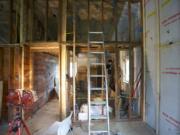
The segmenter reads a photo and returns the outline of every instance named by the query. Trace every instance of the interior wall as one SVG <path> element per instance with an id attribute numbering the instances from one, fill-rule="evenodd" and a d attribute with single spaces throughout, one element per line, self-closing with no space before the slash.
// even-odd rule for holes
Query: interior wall
<path id="1" fill-rule="evenodd" d="M 176 135 L 180 134 L 180 59 L 179 61 L 180 55 L 180 41 L 179 43 L 180 35 L 180 1 L 178 0 L 160 0 L 159 6 L 160 14 L 160 115 L 160 135 Z"/>
<path id="2" fill-rule="evenodd" d="M 1 47 L 0 50 L 0 81 L 2 81 L 3 87 L 3 95 L 2 100 L 3 98 L 2 105 L 2 112 L 1 110 L 2 117 L 3 119 L 7 119 L 8 113 L 7 102 L 6 98 L 9 89 L 19 89 L 20 87 L 20 82 L 21 76 L 20 71 L 21 73 L 21 68 L 18 67 L 21 67 L 21 48 L 17 47 Z M 9 114 L 11 113 L 10 111 Z"/>
<path id="3" fill-rule="evenodd" d="M 180 62 L 178 58 L 180 57 L 180 45 L 179 47 L 180 31 L 179 27 L 180 25 L 180 0 L 160 0 L 156 1 L 148 0 L 144 4 L 144 12 L 145 48 L 145 80 L 146 84 L 145 85 L 146 99 L 145 101 L 146 121 L 151 127 L 155 129 L 158 134 L 163 135 L 175 135 L 179 134 L 180 130 L 180 101 L 179 103 L 180 95 L 180 75 Z"/>
<path id="4" fill-rule="evenodd" d="M 156 1 L 151 1 L 146 1 L 145 6 L 145 29 L 145 59 L 145 70 L 144 70 L 146 75 L 145 78 L 145 117 L 146 121 L 151 127 L 155 129 L 156 127 L 156 104 L 157 100 L 156 97 L 157 87 L 158 83 L 157 85 L 158 63 L 158 52 L 157 54 L 158 46 L 157 42 L 158 40 L 158 34 L 157 30 L 158 30 L 157 20 L 157 16 L 156 12 L 157 8 L 156 5 Z"/>

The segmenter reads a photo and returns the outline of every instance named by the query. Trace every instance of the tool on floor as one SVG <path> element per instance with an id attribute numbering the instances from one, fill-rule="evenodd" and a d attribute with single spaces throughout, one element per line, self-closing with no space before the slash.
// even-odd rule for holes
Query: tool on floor
<path id="1" fill-rule="evenodd" d="M 88 89 L 88 134 L 91 135 L 110 135 L 109 115 L 108 90 L 108 83 L 107 79 L 106 62 L 105 53 L 103 25 L 101 25 L 102 27 L 101 31 L 91 31 L 90 24 L 90 0 L 88 0 L 88 20 L 89 24 L 88 37 L 88 67 L 87 71 Z M 103 122 L 105 125 L 105 129 L 95 129 L 91 126 L 97 127 L 98 126 L 98 122 Z M 97 107 L 102 108 L 102 112 L 92 112 L 92 107 Z M 97 93 L 101 95 L 101 99 L 103 100 L 96 100 L 94 101 L 93 99 Z M 101 11 L 102 23 L 103 21 L 103 1 L 101 0 Z M 96 71 L 93 71 L 94 67 L 96 67 Z M 94 49 L 94 47 L 96 47 L 96 51 L 92 49 Z M 94 85 L 94 82 L 96 82 L 96 85 Z M 95 62 L 94 60 L 95 57 Z"/>
<path id="2" fill-rule="evenodd" d="M 7 135 L 15 135 L 13 134 L 19 135 L 23 135 L 23 130 L 24 128 L 27 135 L 31 135 L 29 128 L 28 128 L 23 119 L 23 109 L 31 107 L 33 103 L 33 97 L 31 92 L 29 91 L 24 90 L 23 89 L 22 94 L 20 90 L 10 90 L 8 95 L 7 97 L 8 107 L 11 107 L 12 111 L 15 108 L 15 112 L 13 111 L 11 112 L 15 113 L 12 115 L 14 115 L 13 120 L 9 122 L 8 127 L 8 131 Z"/>

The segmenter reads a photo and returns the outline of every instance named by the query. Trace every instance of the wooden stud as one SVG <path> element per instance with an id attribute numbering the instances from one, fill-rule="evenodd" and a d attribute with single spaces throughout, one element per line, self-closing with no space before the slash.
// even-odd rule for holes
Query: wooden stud
<path id="1" fill-rule="evenodd" d="M 76 70 L 75 72 L 76 66 L 76 0 L 74 0 L 73 3 L 73 71 L 72 69 L 73 73 L 73 109 L 74 114 L 73 117 L 75 122 L 76 119 L 76 74 L 75 76 Z"/>
<path id="2" fill-rule="evenodd" d="M 28 31 L 29 35 L 28 33 L 28 39 L 30 43 L 32 42 L 33 38 L 33 23 L 34 9 L 34 0 L 29 0 L 28 3 Z"/>
<path id="3" fill-rule="evenodd" d="M 115 52 L 114 61 L 114 65 L 115 73 L 114 71 L 115 86 L 115 116 L 116 120 L 119 120 L 120 118 L 120 110 L 119 97 L 119 93 L 120 95 L 119 90 L 118 81 L 119 77 L 118 79 L 119 74 L 119 70 L 118 65 L 119 61 L 118 63 L 119 58 L 119 54 L 118 43 L 117 44 L 118 40 L 118 36 L 117 38 L 118 34 L 118 26 L 117 15 L 116 10 L 117 12 L 117 3 L 116 3 L 114 8 L 113 10 L 114 18 L 113 16 L 114 22 L 115 38 L 115 42 L 116 42 L 114 46 L 114 54 Z"/>
<path id="4" fill-rule="evenodd" d="M 24 20 L 24 0 L 20 0 L 20 36 L 19 34 L 20 40 L 20 46 L 22 47 L 23 46 L 24 38 L 24 23 L 25 25 Z"/>
<path id="5" fill-rule="evenodd" d="M 24 46 L 22 46 L 21 49 L 21 89 L 24 89 L 24 53 L 25 49 L 24 51 Z"/>
<path id="6" fill-rule="evenodd" d="M 131 43 L 132 41 L 132 37 L 131 33 L 132 31 L 132 27 L 131 22 L 132 24 L 131 9 L 131 0 L 128 0 L 128 8 L 129 24 L 129 62 L 130 60 L 129 64 L 130 62 L 129 67 L 130 74 L 129 81 L 129 89 L 130 87 L 129 94 L 129 99 L 128 114 L 128 118 L 131 119 L 132 115 L 131 105 L 132 101 L 131 95 L 133 88 L 134 84 L 133 86 L 134 80 L 134 69 L 133 71 L 134 67 L 134 64 L 133 59 L 134 59 L 133 55 L 134 57 L 133 52 L 133 47 Z"/>
<path id="7" fill-rule="evenodd" d="M 61 107 L 60 112 L 60 118 L 61 120 L 65 118 L 67 114 L 67 97 L 66 84 L 66 80 L 67 64 L 67 52 L 66 45 L 64 44 L 60 44 L 60 50 L 59 54 L 60 58 L 60 109 Z M 59 29 L 60 30 L 58 35 L 60 36 L 58 37 L 59 41 L 67 42 L 66 41 L 66 29 L 67 13 L 67 0 L 60 0 L 59 3 L 60 5 L 59 10 L 61 10 L 59 15 L 59 20 L 60 24 Z"/>
<path id="8" fill-rule="evenodd" d="M 44 30 L 44 37 L 45 41 L 47 41 L 48 29 L 48 14 L 49 8 L 48 3 L 49 5 L 49 0 L 46 0 L 46 10 L 45 8 L 46 12 L 45 17 Z"/>
<path id="9" fill-rule="evenodd" d="M 145 105 L 144 107 L 145 103 L 144 100 L 145 98 L 144 85 L 145 87 L 144 83 L 145 85 L 144 76 L 144 70 L 145 72 L 144 63 L 144 55 L 145 57 L 144 52 L 144 45 L 142 45 L 146 42 L 144 40 L 145 38 L 143 34 L 144 33 L 144 29 L 143 32 L 141 34 L 141 43 L 142 41 L 141 48 L 141 58 L 142 66 L 141 64 L 142 68 L 141 67 L 142 71 L 141 84 L 141 91 L 140 108 L 141 106 L 140 112 L 140 116 L 143 121 L 145 118 L 145 112 L 144 114 Z M 143 5 L 143 0 L 141 0 L 140 3 L 141 18 L 141 27 L 142 29 L 144 23 L 143 19 L 144 21 L 143 17 L 144 19 L 143 15 L 144 16 L 143 12 L 144 14 Z"/>
<path id="10" fill-rule="evenodd" d="M 9 24 L 10 28 L 10 37 L 9 40 L 10 38 L 10 43 L 14 42 L 13 41 L 13 36 L 14 38 L 13 31 L 13 0 L 9 0 L 10 4 L 9 7 L 10 5 L 10 22 L 9 20 L 10 26 Z"/>

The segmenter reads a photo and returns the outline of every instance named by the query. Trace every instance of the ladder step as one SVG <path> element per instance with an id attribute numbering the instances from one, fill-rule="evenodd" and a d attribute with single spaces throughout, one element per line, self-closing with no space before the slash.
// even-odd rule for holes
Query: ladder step
<path id="1" fill-rule="evenodd" d="M 104 42 L 102 41 L 89 41 L 90 44 L 104 44 Z"/>
<path id="2" fill-rule="evenodd" d="M 105 90 L 105 88 L 92 88 L 90 89 L 96 91 L 97 90 L 98 91 Z"/>
<path id="3" fill-rule="evenodd" d="M 104 54 L 104 52 L 100 51 L 102 52 L 92 51 L 88 53 L 95 54 Z"/>
<path id="4" fill-rule="evenodd" d="M 91 34 L 103 34 L 102 30 L 101 32 L 99 31 L 92 31 L 88 33 Z"/>
<path id="5" fill-rule="evenodd" d="M 91 101 L 91 105 L 106 105 L 107 102 L 105 101 Z"/>
<path id="6" fill-rule="evenodd" d="M 106 65 L 103 63 L 96 63 L 95 64 L 94 62 L 89 64 L 93 65 Z"/>
<path id="7" fill-rule="evenodd" d="M 105 77 L 105 75 L 90 75 L 90 77 Z"/>
<path id="8" fill-rule="evenodd" d="M 90 131 L 90 133 L 95 134 L 104 133 L 108 133 L 108 131 L 102 130 L 103 131 L 99 130 L 97 131 Z"/>
<path id="9" fill-rule="evenodd" d="M 102 120 L 107 119 L 107 116 L 105 115 L 92 115 L 90 116 L 92 120 Z"/>

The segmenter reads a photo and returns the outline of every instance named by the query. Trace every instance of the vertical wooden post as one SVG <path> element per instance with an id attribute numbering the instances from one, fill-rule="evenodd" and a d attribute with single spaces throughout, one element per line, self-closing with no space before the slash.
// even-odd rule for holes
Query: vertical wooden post
<path id="1" fill-rule="evenodd" d="M 13 0 L 8 1 L 10 2 L 10 13 L 9 11 L 10 15 L 10 22 L 9 20 L 10 26 L 9 24 L 10 28 L 10 43 L 14 42 L 13 41 L 13 35 L 14 37 L 13 32 Z"/>
<path id="2" fill-rule="evenodd" d="M 4 59 L 3 52 L 3 48 L 0 48 L 0 120 L 2 120 L 2 115 L 3 103 L 2 105 L 3 99 L 3 57 Z"/>
<path id="3" fill-rule="evenodd" d="M 21 47 L 21 54 L 22 52 L 21 57 L 21 89 L 24 89 L 24 47 L 25 46 Z"/>
<path id="4" fill-rule="evenodd" d="M 44 37 L 45 41 L 47 41 L 48 27 L 48 13 L 49 9 L 48 11 L 49 5 L 48 7 L 49 0 L 46 0 L 46 7 L 45 11 L 46 9 L 45 18 L 44 32 Z"/>
<path id="5" fill-rule="evenodd" d="M 134 57 L 132 41 L 132 32 L 131 34 L 132 30 L 132 24 L 131 26 L 132 22 L 132 18 L 131 7 L 131 0 L 128 0 L 128 8 L 129 24 L 129 64 L 130 62 L 129 67 L 130 72 L 129 83 L 130 88 L 129 95 L 129 99 L 128 118 L 131 119 L 132 113 L 131 107 L 132 103 L 132 98 L 131 94 L 132 96 L 132 91 L 134 87 Z"/>
<path id="6" fill-rule="evenodd" d="M 140 1 L 140 6 L 141 10 L 140 8 L 141 14 L 141 29 L 143 29 L 142 33 L 141 34 L 141 44 L 142 42 L 141 47 L 141 54 L 142 68 L 142 72 L 141 87 L 141 95 L 140 99 L 141 97 L 141 102 L 140 107 L 141 105 L 141 110 L 140 115 L 142 120 L 145 120 L 145 94 L 144 89 L 145 91 L 144 86 L 145 86 L 144 83 L 145 85 L 144 74 L 145 69 L 144 62 L 144 58 L 145 60 L 144 56 L 145 58 L 144 52 L 145 36 L 145 31 L 143 27 L 145 26 L 144 23 L 145 23 L 144 20 L 144 11 L 143 4 L 144 6 L 143 0 Z"/>
<path id="7" fill-rule="evenodd" d="M 118 27 L 117 12 L 117 0 L 116 3 L 114 3 L 113 12 L 114 18 L 113 16 L 114 22 L 115 37 L 115 41 L 116 43 L 114 47 L 114 54 L 115 52 L 114 61 L 114 65 L 115 73 L 114 71 L 115 86 L 115 116 L 116 120 L 119 120 L 120 118 L 120 110 L 119 97 L 119 93 L 120 95 L 119 90 L 118 82 L 119 72 L 118 64 L 119 56 L 119 50 L 117 46 L 118 46 L 118 42 L 117 44 L 118 38 Z"/>
<path id="8" fill-rule="evenodd" d="M 60 62 L 59 60 L 60 66 L 60 92 L 59 90 L 60 98 L 60 116 L 61 120 L 66 117 L 67 113 L 67 98 L 66 81 L 66 75 L 67 65 L 66 61 L 67 57 L 67 53 L 66 44 L 62 44 L 62 42 L 66 42 L 66 27 L 67 11 L 67 0 L 59 0 L 59 8 L 60 12 L 59 17 L 59 30 L 60 30 L 58 35 L 60 36 L 58 37 L 60 44 L 59 50 Z"/>
<path id="9" fill-rule="evenodd" d="M 33 78 L 34 71 L 33 68 L 34 64 L 33 66 L 33 54 L 31 50 L 30 51 L 30 90 L 31 90 L 35 89 L 32 87 L 34 86 L 33 83 L 34 83 Z"/>
<path id="10" fill-rule="evenodd" d="M 33 10 L 34 12 L 34 0 L 29 0 L 28 3 L 29 1 L 28 6 L 29 4 L 28 9 L 29 7 L 28 12 L 28 33 L 29 33 L 28 35 L 29 45 L 31 45 L 33 38 L 33 21 L 34 17 L 33 19 L 34 14 Z M 29 85 L 29 89 L 32 90 L 33 90 L 33 85 L 34 87 L 33 82 L 33 55 L 31 51 L 31 49 L 29 53 L 30 57 L 30 64 L 29 62 L 30 66 L 30 73 L 29 82 L 30 80 Z"/>
<path id="11" fill-rule="evenodd" d="M 73 108 L 74 116 L 73 114 L 74 118 L 74 122 L 76 119 L 76 74 L 75 76 L 76 70 L 76 64 L 75 66 L 76 62 L 76 0 L 74 0 L 73 3 L 73 71 L 72 69 L 73 73 Z"/>
<path id="12" fill-rule="evenodd" d="M 28 9 L 29 7 L 28 12 L 28 39 L 30 43 L 32 42 L 33 38 L 33 21 L 34 11 L 33 13 L 34 9 L 33 10 L 34 6 L 34 1 L 32 0 L 27 1 L 29 2 L 28 5 L 29 3 Z"/>
<path id="13" fill-rule="evenodd" d="M 24 48 L 23 44 L 24 40 L 24 33 L 23 29 L 24 25 L 24 5 L 23 7 L 24 3 L 24 0 L 20 0 L 20 47 L 22 47 L 22 55 L 21 62 L 22 66 L 21 71 L 21 88 L 24 89 Z"/>
<path id="14" fill-rule="evenodd" d="M 22 47 L 23 46 L 24 38 L 24 28 L 23 30 L 24 24 L 24 0 L 20 0 L 20 46 Z"/>

